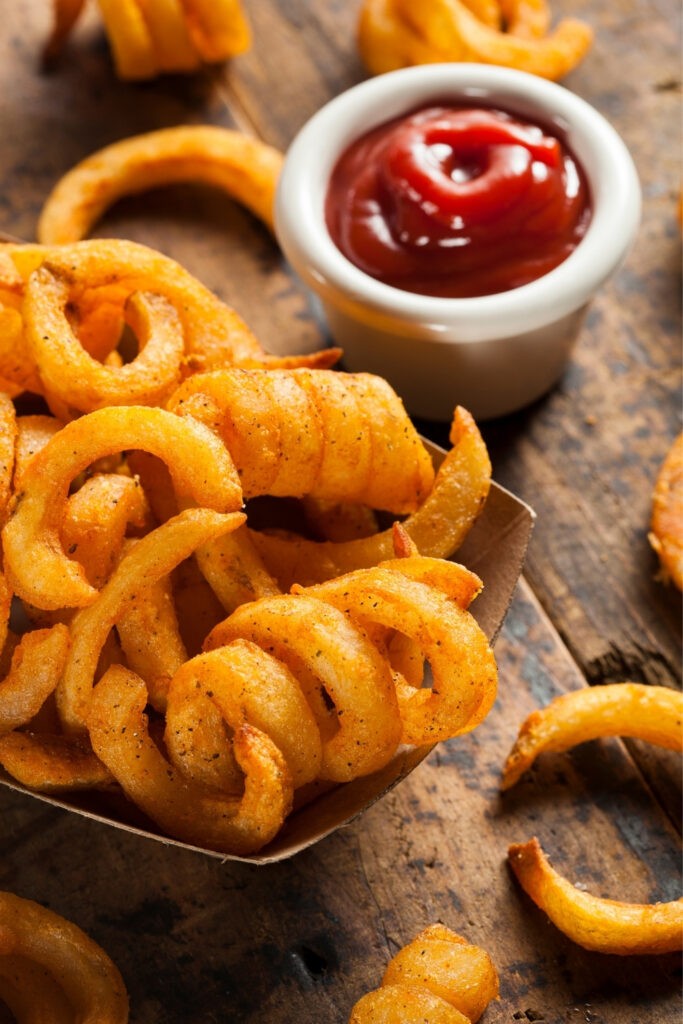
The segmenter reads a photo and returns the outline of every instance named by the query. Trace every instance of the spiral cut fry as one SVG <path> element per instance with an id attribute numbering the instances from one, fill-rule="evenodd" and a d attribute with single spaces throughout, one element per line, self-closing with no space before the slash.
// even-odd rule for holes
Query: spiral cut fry
<path id="1" fill-rule="evenodd" d="M 671 580 L 679 590 L 683 590 L 683 434 L 681 432 L 673 443 L 659 471 L 654 489 L 650 532 L 648 538 L 652 547 L 659 557 L 664 580 Z"/>
<path id="2" fill-rule="evenodd" d="M 633 904 L 600 898 L 575 888 L 550 865 L 537 839 L 533 838 L 525 844 L 513 844 L 508 851 L 508 858 L 511 869 L 524 890 L 557 927 L 574 942 L 588 950 L 617 955 L 639 955 L 675 952 L 683 949 L 683 900 L 667 903 L 645 904 Z"/>
<path id="3" fill-rule="evenodd" d="M 449 436 L 453 446 L 438 469 L 434 484 L 419 508 L 405 519 L 402 525 L 408 535 L 422 554 L 439 558 L 449 556 L 458 549 L 484 506 L 491 482 L 491 466 L 486 447 L 472 416 L 463 407 L 457 407 Z M 392 529 L 343 542 L 316 542 L 300 536 L 251 532 L 251 539 L 267 568 L 277 580 L 282 589 L 288 589 L 295 583 L 306 585 L 317 583 L 358 568 L 368 567 L 392 557 L 394 540 Z"/>
<path id="4" fill-rule="evenodd" d="M 57 433 L 31 461 L 24 474 L 22 494 L 18 495 L 13 514 L 2 533 L 5 562 L 17 595 L 46 610 L 87 605 L 96 598 L 97 592 L 88 582 L 82 567 L 67 557 L 60 544 L 59 535 L 69 485 L 75 476 L 100 457 L 134 447 L 153 453 L 166 461 L 179 494 L 215 511 L 229 512 L 241 507 L 241 491 L 232 462 L 221 442 L 204 425 L 188 418 L 182 419 L 160 409 L 135 407 L 100 409 L 71 423 Z M 30 562 L 24 555 L 31 550 Z"/>
<path id="5" fill-rule="evenodd" d="M 186 779 L 171 766 L 149 734 L 145 710 L 147 691 L 143 681 L 122 666 L 112 666 L 96 686 L 87 710 L 87 723 L 93 748 L 132 800 L 167 833 L 186 842 L 230 853 L 249 854 L 259 849 L 275 836 L 292 806 L 292 783 L 282 754 L 267 736 L 248 724 L 240 726 L 233 739 L 234 756 L 245 777 L 244 795 L 235 797 Z"/>
<path id="6" fill-rule="evenodd" d="M 498 998 L 498 975 L 489 955 L 481 948 L 471 944 L 445 926 L 437 924 L 426 928 L 396 954 L 389 964 L 382 980 L 381 987 L 361 998 L 352 1009 L 348 1024 L 469 1024 L 478 1021 L 491 1000 Z"/>
<path id="7" fill-rule="evenodd" d="M 121 241 L 79 241 L 64 245 L 0 243 L 0 739 L 0 765 L 15 781 L 36 792 L 102 791 L 108 799 L 126 796 L 167 836 L 225 854 L 249 857 L 274 840 L 290 812 L 331 787 L 399 765 L 401 743 L 422 747 L 472 729 L 486 716 L 496 693 L 496 666 L 485 636 L 467 609 L 482 587 L 477 575 L 437 555 L 451 555 L 475 520 L 489 491 L 491 467 L 482 438 L 467 411 L 456 409 L 449 451 L 437 473 L 398 396 L 381 377 L 330 372 L 336 352 L 271 358 L 234 312 L 171 260 L 143 246 Z M 30 1011 L 18 973 L 8 960 L 0 972 L 27 1020 L 51 1006 L 51 1020 L 72 1019 L 68 998 L 46 980 L 39 1008 Z M 320 543 L 283 533 L 273 536 L 246 527 L 278 528 L 289 513 Z M 19 415 L 13 399 L 27 389 L 54 413 Z M 267 220 L 273 199 L 268 186 L 254 208 Z M 150 19 L 174 0 L 145 0 Z M 221 19 L 219 6 L 202 5 L 207 18 Z"/>
<path id="8" fill-rule="evenodd" d="M 524 3 L 519 0 L 499 4 L 497 15 L 491 4 L 466 0 L 427 0 L 417 5 L 410 0 L 363 0 L 358 29 L 358 45 L 362 60 L 372 74 L 380 74 L 406 66 L 438 62 L 466 61 L 507 66 L 553 80 L 561 79 L 582 60 L 592 43 L 593 33 L 588 25 L 576 19 L 563 19 L 551 34 L 546 34 L 549 18 L 545 2 Z"/>
<path id="9" fill-rule="evenodd" d="M 561 752 L 581 743 L 601 737 L 616 736 L 634 737 L 665 748 L 683 752 L 683 694 L 668 688 L 634 683 L 617 683 L 587 688 L 559 696 L 543 709 L 532 712 L 523 724 L 516 742 L 505 763 L 501 787 L 505 790 L 512 787 L 531 766 L 539 754 L 552 751 Z"/>
<path id="10" fill-rule="evenodd" d="M 290 370 L 234 370 L 192 375 L 172 396 L 167 407 L 181 416 L 193 416 L 212 428 L 223 440 L 237 468 L 245 497 L 265 494 L 297 497 L 305 495 L 340 501 L 358 501 L 396 513 L 411 512 L 421 504 L 432 485 L 434 473 L 431 460 L 397 395 L 382 378 L 369 374 L 347 374 L 321 370 L 298 369 Z"/>
<path id="11" fill-rule="evenodd" d="M 85 238 L 109 206 L 122 197 L 179 182 L 199 182 L 217 187 L 241 203 L 273 230 L 274 196 L 283 158 L 278 150 L 240 132 L 210 125 L 172 127 L 124 139 L 92 154 L 66 173 L 54 187 L 42 208 L 37 231 L 39 241 L 50 246 L 71 243 Z"/>
<path id="12" fill-rule="evenodd" d="M 485 717 L 495 698 L 497 673 L 489 643 L 466 608 L 481 584 L 469 571 L 452 563 L 417 557 L 388 562 L 374 569 L 359 570 L 328 583 L 244 605 L 213 629 L 206 642 L 206 649 L 230 651 L 232 643 L 241 638 L 259 646 L 285 664 L 299 682 L 317 723 L 322 741 L 321 778 L 342 782 L 379 769 L 387 763 L 400 742 L 424 746 L 472 729 Z M 422 687 L 422 676 L 413 683 L 400 674 L 389 650 L 389 640 L 396 633 L 406 636 L 419 652 L 420 667 L 426 658 L 432 667 L 434 687 Z"/>
<path id="13" fill-rule="evenodd" d="M 0 997 L 9 1007 L 18 1021 L 49 1021 L 53 1024 L 72 1024 L 76 1020 L 81 1024 L 126 1024 L 129 1018 L 127 992 L 119 971 L 104 951 L 77 926 L 54 912 L 32 901 L 3 891 L 0 895 Z"/>
<path id="14" fill-rule="evenodd" d="M 274 356 L 267 354 L 242 319 L 176 262 L 144 245 L 122 240 L 88 240 L 62 246 L 0 243 L 0 317 L 11 318 L 0 332 L 0 378 L 16 389 L 44 393 L 43 372 L 58 415 L 63 419 L 71 406 L 81 413 L 113 400 L 117 404 L 137 404 L 163 396 L 177 376 L 181 357 L 183 374 L 228 365 L 290 367 L 301 366 L 328 367 L 338 360 L 340 351 L 332 348 L 298 356 Z M 117 349 L 126 320 L 137 333 L 142 344 L 136 360 L 121 367 Z"/>
<path id="15" fill-rule="evenodd" d="M 251 41 L 250 29 L 239 0 L 99 0 L 99 6 L 111 46 L 117 75 L 124 80 L 145 80 L 169 72 L 192 72 L 205 63 L 221 62 L 242 53 L 249 48 Z M 58 57 L 84 6 L 84 0 L 53 0 L 54 19 L 52 31 L 43 52 L 43 62 L 50 64 Z"/>
<path id="16" fill-rule="evenodd" d="M 222 515 L 207 509 L 188 509 L 139 540 L 124 557 L 94 603 L 78 612 L 70 623 L 71 647 L 62 678 L 56 691 L 61 720 L 71 731 L 82 731 L 100 654 L 109 632 L 120 618 L 134 609 L 145 591 L 171 572 L 182 560 L 190 556 L 199 545 L 234 529 L 245 519 L 241 513 Z"/>

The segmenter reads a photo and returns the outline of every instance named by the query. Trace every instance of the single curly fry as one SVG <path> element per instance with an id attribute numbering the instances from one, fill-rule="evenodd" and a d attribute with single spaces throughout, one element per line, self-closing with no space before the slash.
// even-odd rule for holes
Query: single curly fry
<path id="1" fill-rule="evenodd" d="M 589 950 L 616 955 L 659 954 L 680 951 L 683 947 L 683 899 L 668 903 L 644 904 L 631 904 L 597 897 L 576 888 L 551 867 L 536 837 L 524 844 L 514 844 L 509 847 L 508 858 L 511 869 L 524 890 L 557 927 L 574 942 Z"/>
<path id="2" fill-rule="evenodd" d="M 446 558 L 457 550 L 483 508 L 490 488 L 491 478 L 491 465 L 485 444 L 471 414 L 459 406 L 455 411 L 450 436 L 452 447 L 439 467 L 431 489 L 418 509 L 403 521 L 402 526 L 423 555 Z M 344 542 L 318 542 L 293 535 L 281 536 L 251 531 L 251 537 L 266 566 L 284 591 L 296 583 L 306 586 L 317 583 L 356 569 L 374 566 L 394 555 L 394 536 L 391 528 L 367 537 Z"/>
<path id="3" fill-rule="evenodd" d="M 489 955 L 482 948 L 472 945 L 444 925 L 436 924 L 425 929 L 393 957 L 386 970 L 380 988 L 364 996 L 353 1008 L 348 1024 L 471 1024 L 477 1021 L 491 1000 L 498 998 L 498 975 Z"/>
<path id="4" fill-rule="evenodd" d="M 128 997 L 119 971 L 104 951 L 77 926 L 54 912 L 36 903 L 7 892 L 0 892 L 0 963 L 4 962 L 3 981 L 7 978 L 7 963 L 10 957 L 17 972 L 14 991 L 19 993 L 15 1005 L 29 1011 L 29 1016 L 21 1019 L 61 1022 L 78 1020 L 79 1024 L 125 1024 L 128 1020 Z M 56 983 L 63 997 L 56 1000 L 54 1008 L 48 1003 L 48 1016 L 36 1017 L 36 1007 L 46 1004 L 38 988 L 32 1000 L 27 984 L 22 984 L 24 969 L 23 961 L 28 961 L 27 977 L 34 980 L 41 975 L 31 968 L 37 967 L 47 972 L 49 992 Z M 70 1016 L 66 1019 L 62 1015 L 65 1000 L 70 1006 Z M 5 985 L 0 981 L 0 989 L 4 997 Z"/>
<path id="5" fill-rule="evenodd" d="M 401 570 L 411 559 L 399 559 L 389 565 L 360 570 L 306 589 L 295 587 L 294 594 L 305 594 L 330 604 L 342 611 L 354 622 L 368 629 L 377 624 L 406 635 L 416 644 L 432 668 L 433 686 L 416 688 L 404 680 L 398 680 L 397 690 L 402 726 L 402 742 L 415 745 L 435 743 L 474 729 L 487 715 L 495 699 L 497 684 L 496 663 L 484 633 L 470 614 L 432 586 L 410 577 Z"/>
<path id="6" fill-rule="evenodd" d="M 48 259 L 52 268 L 67 275 L 71 283 L 71 299 L 77 319 L 83 328 L 83 346 L 95 358 L 104 358 L 116 333 L 116 315 L 122 325 L 127 301 L 133 292 L 149 291 L 163 296 L 171 302 L 181 320 L 187 367 L 193 372 L 228 365 L 283 367 L 305 366 L 329 367 L 339 360 L 340 350 L 332 348 L 297 356 L 275 356 L 267 354 L 249 328 L 234 310 L 221 301 L 175 261 L 143 245 L 120 239 L 96 239 L 55 246 L 24 243 L 0 243 L 0 266 L 9 259 L 21 280 L 20 290 L 22 294 L 31 275 Z M 0 376 L 6 376 L 17 357 L 12 348 L 23 344 L 23 330 L 15 331 L 7 358 L 0 343 Z M 27 369 L 18 383 L 28 387 L 23 378 L 37 376 L 35 364 L 29 359 Z M 104 349 L 95 329 L 102 329 L 102 316 L 104 320 Z"/>
<path id="7" fill-rule="evenodd" d="M 233 854 L 245 855 L 256 852 L 273 838 L 282 825 L 292 803 L 292 785 L 284 759 L 270 739 L 254 727 L 244 724 L 235 733 L 233 747 L 236 760 L 244 775 L 244 794 L 239 798 L 188 780 L 170 765 L 150 736 L 144 711 L 147 700 L 146 686 L 136 675 L 121 666 L 112 666 L 95 687 L 87 712 L 87 724 L 94 750 L 116 778 L 130 799 L 168 834 L 185 842 Z"/>
<path id="8" fill-rule="evenodd" d="M 74 737 L 57 734 L 34 732 L 29 729 L 10 732 L 0 738 L 0 762 L 11 777 L 28 788 L 45 793 L 58 793 L 97 789 L 110 790 L 114 784 L 113 776 L 93 752 L 86 737 Z"/>
<path id="9" fill-rule="evenodd" d="M 37 414 L 17 417 L 17 432 L 13 481 L 13 490 L 15 494 L 23 490 L 24 473 L 32 459 L 64 425 L 60 420 L 52 416 Z"/>
<path id="10" fill-rule="evenodd" d="M 181 665 L 187 661 L 188 656 L 181 636 L 170 578 L 165 577 L 141 590 L 134 603 L 117 619 L 116 628 L 127 665 L 146 682 L 149 694 L 149 701 L 156 710 L 165 712 L 168 689 L 172 678 Z"/>
<path id="11" fill-rule="evenodd" d="M 225 369 L 188 378 L 168 401 L 169 410 L 201 420 L 221 437 L 236 464 L 246 498 L 263 494 L 291 497 L 311 496 L 340 501 L 358 501 L 399 514 L 414 511 L 429 493 L 434 477 L 432 462 L 399 397 L 382 378 L 371 374 L 350 374 L 318 369 L 299 368 L 286 371 L 279 369 Z"/>
<path id="12" fill-rule="evenodd" d="M 82 413 L 113 405 L 160 405 L 180 381 L 184 346 L 181 322 L 174 308 L 165 297 L 148 292 L 135 292 L 126 303 L 126 319 L 138 338 L 139 353 L 132 361 L 120 367 L 103 365 L 86 352 L 69 324 L 66 313 L 72 285 L 63 271 L 54 271 L 47 261 L 31 275 L 27 284 L 23 308 L 25 336 L 30 357 L 35 362 L 47 402 L 63 419 L 62 408 Z"/>
<path id="13" fill-rule="evenodd" d="M 679 590 L 683 590 L 683 431 L 673 443 L 659 471 L 653 494 L 651 528 L 648 538 L 652 547 L 658 553 L 664 578 L 672 581 Z"/>
<path id="14" fill-rule="evenodd" d="M 561 21 L 553 33 L 542 38 L 536 37 L 527 38 L 495 30 L 484 24 L 459 0 L 431 0 L 419 9 L 406 0 L 394 0 L 403 17 L 432 42 L 446 49 L 453 47 L 460 51 L 464 47 L 466 55 L 455 59 L 460 59 L 507 66 L 553 80 L 560 79 L 582 60 L 594 40 L 592 29 L 584 22 L 574 19 Z"/>
<path id="15" fill-rule="evenodd" d="M 165 744 L 170 760 L 186 776 L 229 791 L 236 784 L 239 792 L 241 775 L 232 755 L 232 743 L 222 725 L 225 721 L 233 734 L 246 722 L 270 737 L 282 754 L 288 767 L 294 789 L 313 781 L 318 776 L 322 757 L 321 738 L 313 715 L 295 678 L 282 662 L 249 641 L 238 640 L 187 661 L 177 672 L 170 683 L 166 719 Z"/>
<path id="16" fill-rule="evenodd" d="M 110 631 L 119 619 L 134 609 L 140 601 L 146 602 L 146 590 L 168 574 L 200 545 L 239 526 L 245 520 L 242 513 L 222 515 L 207 509 L 188 509 L 137 541 L 120 561 L 115 571 L 98 595 L 96 601 L 75 614 L 70 625 L 71 647 L 62 678 L 57 688 L 57 702 L 61 719 L 66 729 L 77 734 L 83 731 L 87 706 L 91 694 L 100 653 Z"/>
<path id="17" fill-rule="evenodd" d="M 631 683 L 617 683 L 586 688 L 557 697 L 544 709 L 534 711 L 522 725 L 516 742 L 505 763 L 501 787 L 504 791 L 513 786 L 533 763 L 538 755 L 550 751 L 565 751 L 578 744 L 601 737 L 616 736 L 634 737 L 668 749 L 683 751 L 683 694 L 670 688 Z"/>
<path id="18" fill-rule="evenodd" d="M 425 988 L 452 1005 L 474 1024 L 478 1020 L 492 1000 L 498 998 L 499 988 L 497 972 L 488 953 L 480 947 L 471 944 L 445 926 L 437 924 L 425 929 L 393 957 L 384 974 L 382 985 L 406 985 Z"/>
<path id="19" fill-rule="evenodd" d="M 60 179 L 48 197 L 41 213 L 37 231 L 39 241 L 44 244 L 55 245 L 75 242 L 86 237 L 108 207 L 122 197 L 179 182 L 200 182 L 218 187 L 245 206 L 272 230 L 274 193 L 284 157 L 277 149 L 238 131 L 210 125 L 188 125 L 159 130 L 121 140 L 87 157 Z"/>
<path id="20" fill-rule="evenodd" d="M 17 494 L 13 513 L 2 533 L 5 565 L 17 594 L 27 601 L 45 610 L 88 605 L 98 593 L 87 581 L 82 566 L 68 558 L 61 546 L 59 538 L 70 483 L 78 473 L 103 456 L 138 447 L 162 458 L 169 467 L 178 493 L 206 507 L 228 512 L 241 507 L 241 488 L 232 462 L 222 443 L 203 425 L 188 418 L 183 419 L 161 409 L 131 406 L 104 408 L 65 425 L 31 460 L 23 476 L 23 491 Z"/>
<path id="21" fill-rule="evenodd" d="M 494 23 L 488 10 L 480 10 L 478 5 L 457 0 L 433 0 L 417 5 L 408 0 L 364 0 L 359 23 L 359 48 L 362 59 L 373 74 L 411 65 L 437 62 L 470 61 L 508 66 L 554 80 L 561 78 L 582 60 L 594 39 L 589 25 L 576 19 L 565 19 L 548 35 L 548 7 L 538 0 L 527 3 L 500 3 L 501 22 L 505 22 L 505 31 Z"/>
<path id="22" fill-rule="evenodd" d="M 401 726 L 395 690 L 388 664 L 364 632 L 349 621 L 342 612 L 309 594 L 290 594 L 267 598 L 242 606 L 213 629 L 204 646 L 211 651 L 238 639 L 248 640 L 266 650 L 284 663 L 296 677 L 315 716 L 323 740 L 322 778 L 343 782 L 379 769 L 389 761 L 399 743 Z"/>

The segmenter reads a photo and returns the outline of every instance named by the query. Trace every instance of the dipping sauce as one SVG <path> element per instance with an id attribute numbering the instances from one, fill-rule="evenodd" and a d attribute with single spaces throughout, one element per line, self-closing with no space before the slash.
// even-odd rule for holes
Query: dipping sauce
<path id="1" fill-rule="evenodd" d="M 588 189 L 583 171 L 562 141 L 538 126 L 526 123 L 499 109 L 439 106 L 427 108 L 377 127 L 355 141 L 342 155 L 333 170 L 326 197 L 325 222 L 336 245 L 351 262 L 377 280 L 407 291 L 440 297 L 473 297 L 508 291 L 541 277 L 565 260 L 585 235 L 591 213 Z"/>

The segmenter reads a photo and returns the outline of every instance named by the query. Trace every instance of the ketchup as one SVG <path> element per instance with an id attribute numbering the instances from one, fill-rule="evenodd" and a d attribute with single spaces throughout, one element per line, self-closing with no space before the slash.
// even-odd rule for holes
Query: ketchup
<path id="1" fill-rule="evenodd" d="M 499 109 L 438 107 L 427 108 L 377 127 L 355 141 L 342 155 L 333 170 L 326 198 L 326 224 L 336 245 L 351 262 L 374 278 L 407 291 L 442 297 L 473 297 L 511 290 L 541 277 L 566 259 L 584 236 L 592 212 L 584 173 L 560 139 Z"/>

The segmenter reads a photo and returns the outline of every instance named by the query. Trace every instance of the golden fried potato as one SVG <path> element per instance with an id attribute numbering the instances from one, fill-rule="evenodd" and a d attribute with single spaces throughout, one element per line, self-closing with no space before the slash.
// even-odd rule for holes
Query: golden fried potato
<path id="1" fill-rule="evenodd" d="M 438 470 L 433 486 L 417 510 L 406 518 L 402 526 L 423 555 L 445 558 L 451 556 L 459 547 L 483 508 L 490 488 L 491 466 L 485 444 L 471 414 L 459 406 L 455 411 L 450 437 L 452 446 Z M 392 528 L 366 537 L 342 542 L 316 542 L 300 536 L 251 532 L 252 541 L 268 569 L 283 590 L 288 589 L 294 584 L 311 585 L 355 569 L 373 566 L 392 557 L 394 550 L 394 536 Z"/>
<path id="2" fill-rule="evenodd" d="M 477 1021 L 492 999 L 498 998 L 498 975 L 489 955 L 481 948 L 471 944 L 442 924 L 434 924 L 425 929 L 393 957 L 386 970 L 380 987 L 359 1000 L 351 1012 L 348 1024 L 469 1024 Z"/>
<path id="3" fill-rule="evenodd" d="M 85 239 L 94 225 L 109 207 L 121 197 L 180 182 L 199 182 L 217 187 L 242 204 L 273 230 L 274 195 L 284 156 L 279 151 L 255 138 L 238 131 L 210 125 L 186 125 L 163 129 L 120 140 L 89 156 L 65 174 L 54 187 L 42 208 L 37 231 L 39 242 L 49 245 L 59 245 Z"/>
<path id="4" fill-rule="evenodd" d="M 0 995 L 17 1015 L 18 1020 L 44 1021 L 53 1024 L 70 1023 L 77 1019 L 80 1024 L 125 1024 L 128 1020 L 128 997 L 119 971 L 104 951 L 79 928 L 53 911 L 8 892 L 1 892 L 0 900 Z"/>
<path id="5" fill-rule="evenodd" d="M 65 426 L 32 458 L 23 475 L 23 489 L 2 534 L 5 565 L 16 593 L 26 600 L 46 610 L 87 605 L 95 599 L 97 592 L 88 582 L 81 566 L 66 555 L 61 546 L 59 537 L 69 485 L 78 474 L 104 455 L 124 451 L 129 447 L 141 448 L 167 460 L 178 492 L 188 499 L 192 497 L 206 507 L 228 512 L 241 507 L 241 489 L 232 463 L 222 443 L 206 428 L 195 420 L 181 418 L 157 408 L 133 407 L 110 407 L 93 412 Z"/>
<path id="6" fill-rule="evenodd" d="M 501 24 L 495 24 L 489 10 L 460 0 L 426 0 L 418 5 L 409 0 L 366 0 L 361 9 L 358 37 L 360 56 L 372 74 L 379 74 L 402 67 L 433 62 L 469 61 L 507 66 L 553 80 L 560 79 L 581 61 L 592 44 L 593 32 L 585 22 L 569 18 L 562 20 L 551 34 L 547 34 L 548 14 L 545 3 L 500 3 Z"/>
<path id="7" fill-rule="evenodd" d="M 149 734 L 145 708 L 148 694 L 143 681 L 122 666 L 112 666 L 96 686 L 86 714 L 88 729 L 94 750 L 133 801 L 168 834 L 185 842 L 229 853 L 248 854 L 257 851 L 278 832 L 292 806 L 292 785 L 284 758 L 270 739 L 254 727 L 244 724 L 235 733 L 233 744 L 234 756 L 245 777 L 243 796 L 236 797 L 188 780 L 172 767 Z"/>
<path id="8" fill-rule="evenodd" d="M 567 750 L 578 744 L 601 737 L 616 736 L 635 737 L 665 748 L 683 752 L 683 694 L 670 688 L 632 683 L 617 683 L 586 688 L 556 697 L 545 709 L 534 711 L 523 723 L 514 746 L 505 763 L 501 786 L 504 790 L 513 786 L 535 761 L 536 757 L 545 752 Z"/>
<path id="9" fill-rule="evenodd" d="M 633 904 L 598 897 L 576 888 L 551 867 L 537 839 L 533 838 L 525 844 L 513 844 L 508 851 L 508 861 L 515 876 L 524 890 L 562 932 L 579 945 L 589 950 L 616 955 L 633 955 L 656 954 L 680 951 L 683 947 L 683 899 L 669 903 Z"/>
<path id="10" fill-rule="evenodd" d="M 683 590 L 683 434 L 681 432 L 673 443 L 659 471 L 653 494 L 651 529 L 648 537 L 651 545 L 659 557 L 664 579 L 670 579 L 679 590 Z"/>
<path id="11" fill-rule="evenodd" d="M 222 438 L 237 468 L 246 498 L 264 494 L 295 497 L 308 496 L 337 501 L 357 501 L 396 513 L 412 512 L 423 502 L 432 485 L 434 474 L 431 459 L 397 395 L 381 377 L 302 368 L 290 370 L 227 369 L 191 376 L 168 401 L 170 411 L 202 421 Z"/>

